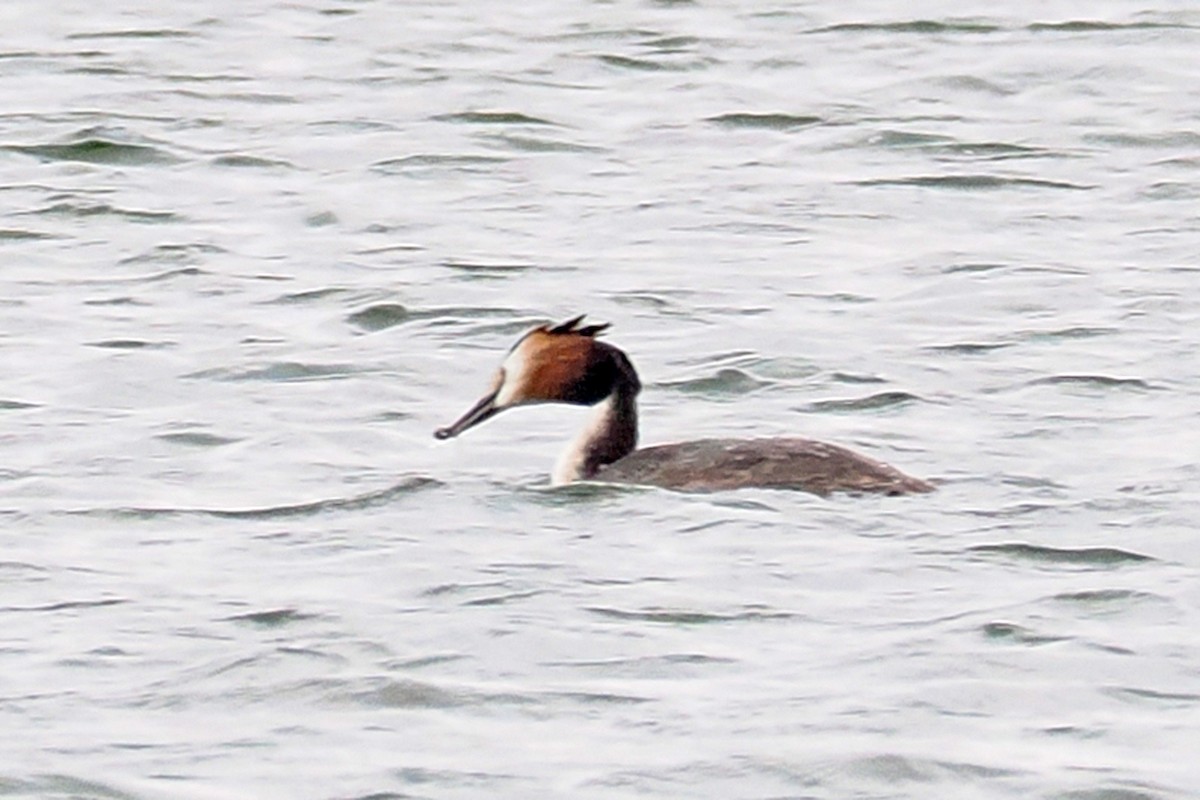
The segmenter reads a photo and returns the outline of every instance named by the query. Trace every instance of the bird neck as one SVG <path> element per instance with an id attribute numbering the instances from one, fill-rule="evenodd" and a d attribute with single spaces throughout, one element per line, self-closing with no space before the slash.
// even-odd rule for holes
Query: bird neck
<path id="1" fill-rule="evenodd" d="M 552 475 L 552 485 L 561 485 L 594 477 L 603 466 L 615 462 L 635 449 L 638 436 L 638 423 L 636 397 L 639 386 L 622 381 L 617 383 L 611 393 L 597 405 L 588 422 L 560 456 Z"/>

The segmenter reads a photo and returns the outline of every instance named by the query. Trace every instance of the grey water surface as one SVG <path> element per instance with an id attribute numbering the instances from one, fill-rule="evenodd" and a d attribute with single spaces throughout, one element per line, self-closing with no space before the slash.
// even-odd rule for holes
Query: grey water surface
<path id="1" fill-rule="evenodd" d="M 1138 800 L 1197 797 L 1200 776 L 1200 6 L 1182 2 L 586 2 L 460 3 L 357 0 L 120 4 L 9 0 L 0 13 L 0 798 L 1028 798 Z M 764 490 L 698 495 L 596 486 L 549 489 L 546 473 L 587 410 L 554 406 L 512 411 L 449 443 L 431 437 L 478 398 L 510 343 L 530 325 L 583 313 L 603 323 L 642 373 L 643 443 L 703 436 L 803 435 L 840 443 L 942 484 L 932 496 L 824 498 Z"/>

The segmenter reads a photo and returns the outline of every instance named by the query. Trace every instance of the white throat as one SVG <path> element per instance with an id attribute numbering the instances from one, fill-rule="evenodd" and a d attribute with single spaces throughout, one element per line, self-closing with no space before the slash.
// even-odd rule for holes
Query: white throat
<path id="1" fill-rule="evenodd" d="M 558 458 L 551 474 L 551 486 L 559 486 L 571 483 L 585 477 L 590 477 L 587 473 L 589 465 L 589 460 L 598 443 L 611 433 L 616 423 L 616 395 L 615 391 L 598 404 L 583 428 L 568 445 Z"/>

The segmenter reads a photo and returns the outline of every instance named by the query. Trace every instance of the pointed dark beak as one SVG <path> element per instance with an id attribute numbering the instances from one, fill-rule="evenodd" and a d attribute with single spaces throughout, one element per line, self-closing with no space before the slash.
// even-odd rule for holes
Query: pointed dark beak
<path id="1" fill-rule="evenodd" d="M 468 429 L 485 421 L 496 414 L 501 410 L 494 405 L 498 393 L 498 389 L 482 398 L 461 417 L 449 426 L 438 429 L 434 434 L 435 438 L 443 440 L 455 437 Z"/>

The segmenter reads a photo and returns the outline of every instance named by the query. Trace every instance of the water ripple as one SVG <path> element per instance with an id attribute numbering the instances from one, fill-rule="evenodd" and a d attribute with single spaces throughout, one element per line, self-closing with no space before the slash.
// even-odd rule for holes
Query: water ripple
<path id="1" fill-rule="evenodd" d="M 293 623 L 314 619 L 316 615 L 301 612 L 293 608 L 282 608 L 235 615 L 224 618 L 224 620 L 261 628 L 280 628 Z"/>
<path id="2" fill-rule="evenodd" d="M 413 680 L 382 679 L 371 682 L 377 684 L 367 689 L 338 688 L 329 694 L 330 699 L 351 701 L 356 704 L 372 708 L 433 709 L 445 709 L 478 702 L 482 699 L 470 692 L 445 689 L 430 683 Z"/>
<path id="3" fill-rule="evenodd" d="M 0 229 L 0 242 L 9 241 L 29 241 L 55 238 L 54 235 L 41 232 L 23 229 Z"/>
<path id="4" fill-rule="evenodd" d="M 198 447 L 218 447 L 243 441 L 238 438 L 220 436 L 200 431 L 184 431 L 182 432 L 159 434 L 155 438 L 176 444 Z"/>
<path id="5" fill-rule="evenodd" d="M 473 154 L 417 154 L 398 158 L 382 160 L 374 163 L 371 169 L 384 174 L 410 174 L 414 172 L 426 172 L 434 170 L 450 170 L 454 171 L 490 173 L 495 166 L 510 161 L 507 157 Z"/>
<path id="6" fill-rule="evenodd" d="M 820 412 L 841 412 L 872 411 L 903 406 L 924 401 L 918 396 L 904 391 L 888 391 L 857 398 L 839 399 L 816 401 L 807 405 L 804 410 Z"/>
<path id="7" fill-rule="evenodd" d="M 1108 547 L 1058 548 L 1019 542 L 997 544 L 981 545 L 968 548 L 968 552 L 1007 557 L 1012 559 L 1051 564 L 1068 564 L 1109 567 L 1153 561 L 1154 558 L 1131 551 Z"/>
<path id="8" fill-rule="evenodd" d="M 750 621 L 784 619 L 793 618 L 794 613 L 756 609 L 727 614 L 708 612 L 681 610 L 665 610 L 657 609 L 638 611 L 633 611 L 604 607 L 590 607 L 585 610 L 597 615 L 619 620 L 635 621 L 681 625 L 700 625 Z"/>
<path id="9" fill-rule="evenodd" d="M 688 65 L 671 63 L 645 58 L 638 58 L 615 54 L 601 54 L 596 57 L 602 62 L 610 66 L 626 70 L 645 72 L 676 71 L 683 71 L 689 69 Z"/>
<path id="10" fill-rule="evenodd" d="M 1178 23 L 1162 23 L 1149 21 L 1133 22 L 1115 22 L 1095 20 L 1073 20 L 1064 22 L 1050 23 L 1031 23 L 1025 28 L 1032 32 L 1106 32 L 1136 30 L 1175 29 L 1187 30 L 1196 28 L 1195 26 Z"/>
<path id="11" fill-rule="evenodd" d="M 87 346 L 103 349 L 126 350 L 155 349 L 162 349 L 172 347 L 174 343 L 166 342 L 152 342 L 136 339 L 112 339 L 85 343 Z"/>
<path id="12" fill-rule="evenodd" d="M 543 137 L 523 136 L 508 134 L 490 134 L 488 139 L 515 151 L 529 153 L 594 153 L 604 151 L 602 147 L 557 139 L 551 139 Z"/>
<path id="13" fill-rule="evenodd" d="M 823 122 L 822 118 L 815 116 L 773 113 L 732 112 L 707 118 L 706 121 L 725 127 L 758 129 L 781 130 L 787 131 L 819 124 Z"/>
<path id="14" fill-rule="evenodd" d="M 517 601 L 526 599 L 544 594 L 543 590 L 530 590 L 526 591 L 519 591 L 487 596 L 468 600 L 463 603 L 464 606 L 492 606 L 505 605 Z"/>
<path id="15" fill-rule="evenodd" d="M 984 34 L 998 32 L 1004 30 L 1001 26 L 988 23 L 964 21 L 911 20 L 885 23 L 841 23 L 811 30 L 810 34 L 839 33 L 907 33 L 930 34 Z"/>
<path id="16" fill-rule="evenodd" d="M 1084 191 L 1094 189 L 1095 185 L 1079 184 L 1063 181 L 1014 176 L 1003 176 L 987 174 L 974 174 L 972 175 L 923 175 L 898 178 L 886 178 L 857 181 L 853 185 L 868 187 L 883 186 L 909 186 L 957 190 L 991 190 L 1011 188 L 1040 188 Z"/>
<path id="17" fill-rule="evenodd" d="M 37 606 L 10 606 L 0 608 L 4 612 L 49 612 L 106 607 L 128 603 L 127 599 L 109 598 L 108 599 L 94 600 L 63 601 Z"/>
<path id="18" fill-rule="evenodd" d="M 309 502 L 248 509 L 192 508 L 177 508 L 165 507 L 155 508 L 123 507 L 72 511 L 67 513 L 82 515 L 96 515 L 150 519 L 162 517 L 194 515 L 233 519 L 277 519 L 318 516 L 332 512 L 357 511 L 389 504 L 399 499 L 428 488 L 443 485 L 440 481 L 425 477 L 410 477 L 386 488 L 353 496 L 333 498 Z"/>
<path id="19" fill-rule="evenodd" d="M 1009 641 L 1025 645 L 1039 645 L 1055 643 L 1063 641 L 1069 641 L 1070 637 L 1038 634 L 1027 628 L 1013 623 L 996 621 L 988 623 L 982 626 L 982 631 L 987 638 L 991 639 Z"/>
<path id="20" fill-rule="evenodd" d="M 69 40 L 137 39 L 179 39 L 196 37 L 195 33 L 184 30 L 166 28 L 158 29 L 150 29 L 133 28 L 109 31 L 72 33 L 65 37 Z"/>
<path id="21" fill-rule="evenodd" d="M 123 208 L 106 203 L 62 201 L 25 213 L 49 217 L 63 217 L 85 219 L 96 217 L 111 217 L 137 223 L 163 224 L 176 222 L 181 219 L 180 215 L 172 212 L 143 210 Z"/>
<path id="22" fill-rule="evenodd" d="M 476 321 L 481 318 L 512 317 L 515 313 L 509 309 L 486 307 L 445 307 L 416 309 L 397 303 L 388 302 L 370 305 L 348 315 L 347 322 L 367 332 L 375 332 L 411 322 L 424 320 L 465 321 Z M 499 325 L 499 332 L 524 331 L 535 323 L 529 320 L 514 320 Z M 457 269 L 464 267 L 449 261 L 445 266 Z M 467 271 L 474 269 L 489 271 L 481 267 L 466 267 Z"/>
<path id="23" fill-rule="evenodd" d="M 362 367 L 352 364 L 311 364 L 296 362 L 280 362 L 257 368 L 217 368 L 186 374 L 181 377 L 191 379 L 209 379 L 221 381 L 263 381 L 284 383 L 346 378 L 362 371 Z"/>
<path id="24" fill-rule="evenodd" d="M 936 352 L 965 355 L 976 355 L 983 354 L 1013 346 L 1011 342 L 986 343 L 980 342 L 959 342 L 957 343 L 929 346 L 925 349 Z"/>
<path id="25" fill-rule="evenodd" d="M 662 387 L 690 394 L 698 394 L 733 397 L 747 394 L 772 384 L 768 381 L 761 380 L 741 370 L 733 368 L 723 368 L 710 376 L 679 381 L 660 383 Z"/>
<path id="26" fill-rule="evenodd" d="M 23 145 L 9 145 L 2 148 L 8 151 L 28 155 L 47 161 L 77 161 L 98 164 L 126 166 L 139 166 L 169 164 L 176 163 L 180 160 L 160 147 L 126 143 L 100 138 L 88 138 L 67 144 Z"/>
<path id="27" fill-rule="evenodd" d="M 1200 694 L 1189 692 L 1169 692 L 1130 687 L 1112 687 L 1106 691 L 1110 695 L 1136 704 L 1178 709 L 1193 709 L 1200 705 Z"/>
<path id="28" fill-rule="evenodd" d="M 437 115 L 432 118 L 437 121 L 470 124 L 508 124 L 552 126 L 557 124 L 550 121 L 518 112 L 497 112 L 471 111 L 465 112 Z"/>
<path id="29" fill-rule="evenodd" d="M 131 793 L 105 782 L 63 773 L 43 774 L 32 780 L 16 780 L 0 775 L 0 791 L 7 795 L 11 793 L 20 796 L 47 798 L 85 798 L 97 800 L 141 800 L 146 796 Z"/>
<path id="30" fill-rule="evenodd" d="M 1049 376 L 1028 381 L 1027 385 L 1033 386 L 1044 385 L 1062 385 L 1111 390 L 1115 389 L 1125 390 L 1153 391 L 1162 388 L 1139 378 L 1129 378 L 1100 375 L 1077 374 L 1073 375 L 1059 375 Z"/>

